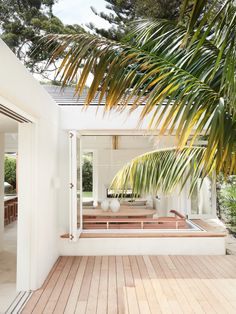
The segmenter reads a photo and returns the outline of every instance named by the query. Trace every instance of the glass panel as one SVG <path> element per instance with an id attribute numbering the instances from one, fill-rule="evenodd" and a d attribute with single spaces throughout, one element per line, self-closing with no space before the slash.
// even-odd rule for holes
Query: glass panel
<path id="1" fill-rule="evenodd" d="M 93 201 L 94 197 L 93 192 L 93 152 L 84 152 L 82 158 L 82 164 L 83 164 L 82 169 L 82 173 L 83 191 L 83 201 Z"/>
<path id="2" fill-rule="evenodd" d="M 81 186 L 82 188 L 81 179 L 82 178 L 81 171 L 81 141 L 79 137 L 77 137 L 77 174 L 77 225 L 78 229 L 81 229 L 82 225 L 81 224 Z"/>

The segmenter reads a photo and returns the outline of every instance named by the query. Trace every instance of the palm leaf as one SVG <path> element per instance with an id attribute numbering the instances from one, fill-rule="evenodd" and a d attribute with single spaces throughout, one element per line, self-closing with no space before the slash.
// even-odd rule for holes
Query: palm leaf
<path id="1" fill-rule="evenodd" d="M 100 89 L 100 102 L 104 95 L 106 99 L 105 110 L 117 109 L 122 110 L 132 102 L 131 112 L 146 100 L 140 118 L 142 122 L 151 112 L 152 118 L 148 127 L 160 129 L 160 133 L 175 133 L 179 139 L 179 148 L 183 148 L 191 135 L 192 139 L 191 146 L 199 135 L 207 136 L 209 142 L 202 161 L 206 173 L 211 171 L 214 164 L 218 172 L 232 173 L 236 171 L 235 150 L 236 124 L 235 38 L 236 19 L 234 2 L 229 0 L 222 6 L 221 11 L 213 14 L 214 10 L 204 12 L 202 24 L 195 16 L 200 16 L 203 8 L 203 2 L 194 5 L 193 10 L 191 27 L 187 27 L 168 21 L 144 21 L 135 26 L 132 32 L 132 41 L 128 43 L 118 43 L 86 33 L 75 35 L 51 35 L 44 38 L 48 49 L 52 48 L 52 57 L 49 63 L 62 56 L 66 49 L 67 54 L 59 70 L 64 86 L 71 82 L 78 70 L 82 65 L 82 72 L 75 89 L 76 93 L 80 94 L 85 86 L 89 73 L 94 73 L 94 78 L 89 90 L 85 105 L 89 105 Z M 187 34 L 191 34 L 192 39 L 182 46 Z"/>
<path id="2" fill-rule="evenodd" d="M 159 190 L 166 193 L 171 192 L 171 191 L 178 186 L 183 187 L 189 179 L 191 183 L 190 191 L 191 193 L 198 179 L 203 177 L 203 170 L 201 165 L 201 161 L 204 154 L 205 148 L 201 147 L 186 147 L 182 150 L 178 151 L 176 147 L 171 147 L 173 148 L 151 151 L 135 158 L 121 169 L 116 175 L 112 182 L 111 187 L 117 191 L 123 190 L 123 192 L 131 188 L 133 193 L 137 195 L 144 194 L 149 194 L 156 195 Z"/>

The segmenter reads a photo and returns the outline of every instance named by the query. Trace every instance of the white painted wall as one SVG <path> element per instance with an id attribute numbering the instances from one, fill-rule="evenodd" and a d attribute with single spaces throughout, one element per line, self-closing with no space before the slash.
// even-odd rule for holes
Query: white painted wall
<path id="1" fill-rule="evenodd" d="M 102 106 L 98 107 L 94 106 L 90 106 L 85 109 L 83 106 L 66 106 L 61 106 L 61 125 L 63 129 L 78 129 L 78 121 L 79 123 L 79 129 L 82 130 L 141 130 L 147 130 L 152 117 L 155 110 L 155 108 L 150 112 L 140 124 L 140 116 L 144 107 L 142 106 L 137 107 L 134 111 L 130 112 L 130 106 L 121 111 L 113 110 L 110 112 L 104 112 L 104 107 Z M 164 116 L 165 118 L 166 114 L 165 112 Z M 159 113 L 157 117 L 161 114 Z"/>
<path id="2" fill-rule="evenodd" d="M 133 130 L 137 129 L 140 115 L 142 109 L 141 107 L 136 110 L 130 115 L 128 115 L 128 109 L 123 111 L 121 114 L 115 111 L 108 113 L 104 115 L 104 111 L 102 107 L 98 109 L 96 106 L 91 106 L 86 109 L 80 106 L 63 106 L 60 108 L 61 114 L 61 125 L 62 129 L 68 129 L 82 130 L 80 131 L 87 130 Z M 150 119 L 146 118 L 140 129 L 147 129 L 147 126 Z"/>
<path id="3" fill-rule="evenodd" d="M 0 253 L 3 249 L 3 243 L 4 225 L 4 133 L 0 133 Z"/>
<path id="4" fill-rule="evenodd" d="M 225 237 L 219 237 L 213 238 L 207 237 L 197 238 L 190 237 L 176 238 L 172 237 L 154 238 L 137 238 L 80 238 L 77 243 L 69 243 L 68 240 L 62 239 L 60 241 L 60 249 L 61 255 L 79 255 L 83 256 L 90 255 L 225 255 Z"/>
<path id="5" fill-rule="evenodd" d="M 19 158 L 18 162 L 19 180 L 19 203 L 18 236 L 17 269 L 17 289 L 22 290 L 36 289 L 40 287 L 57 258 L 59 253 L 58 242 L 58 209 L 57 186 L 55 178 L 58 178 L 58 131 L 59 111 L 58 107 L 44 89 L 31 75 L 2 41 L 0 41 L 0 66 L 1 70 L 0 81 L 0 102 L 4 105 L 29 118 L 34 123 L 30 124 L 21 124 L 19 128 Z"/>
<path id="6" fill-rule="evenodd" d="M 95 157 L 94 167 L 95 175 L 97 178 L 97 185 L 96 189 L 98 193 L 98 201 L 102 201 L 106 196 L 106 190 L 110 185 L 113 178 L 118 171 L 128 162 L 135 157 L 146 152 L 154 149 L 154 140 L 144 136 L 118 136 L 118 149 L 116 150 L 112 149 L 112 136 L 82 136 L 82 148 L 86 150 L 93 150 Z"/>

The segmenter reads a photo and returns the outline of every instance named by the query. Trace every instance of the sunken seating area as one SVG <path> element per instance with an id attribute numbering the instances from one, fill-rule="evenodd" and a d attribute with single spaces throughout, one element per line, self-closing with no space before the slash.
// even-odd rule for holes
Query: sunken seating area
<path id="1" fill-rule="evenodd" d="M 180 213 L 174 210 L 170 212 L 176 216 L 172 217 L 157 217 L 159 218 L 149 217 L 145 216 L 145 215 L 138 217 L 129 216 L 128 211 L 126 218 L 123 214 L 122 218 L 120 215 L 116 216 L 114 215 L 110 216 L 109 214 L 97 215 L 99 212 L 95 211 L 93 215 L 87 215 L 83 217 L 83 229 L 104 229 L 108 230 L 113 229 L 169 229 L 190 229 L 186 219 L 187 218 Z"/>
<path id="2" fill-rule="evenodd" d="M 184 219 L 177 219 L 174 217 L 162 217 L 160 218 L 122 218 L 88 218 L 84 219 L 83 224 L 83 229 L 189 229 L 188 225 Z"/>

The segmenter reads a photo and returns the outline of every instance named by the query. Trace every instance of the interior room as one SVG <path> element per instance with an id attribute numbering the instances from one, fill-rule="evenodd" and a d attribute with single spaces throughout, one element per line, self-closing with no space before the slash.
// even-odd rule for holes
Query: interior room
<path id="1" fill-rule="evenodd" d="M 18 123 L 12 119 L 4 115 L 0 114 L 0 216 L 1 214 L 0 223 L 0 295 L 1 299 L 0 308 L 0 313 L 4 313 L 14 299 L 17 295 L 16 286 L 16 263 L 17 241 L 17 217 L 18 213 L 17 186 L 17 172 L 18 134 Z"/>

